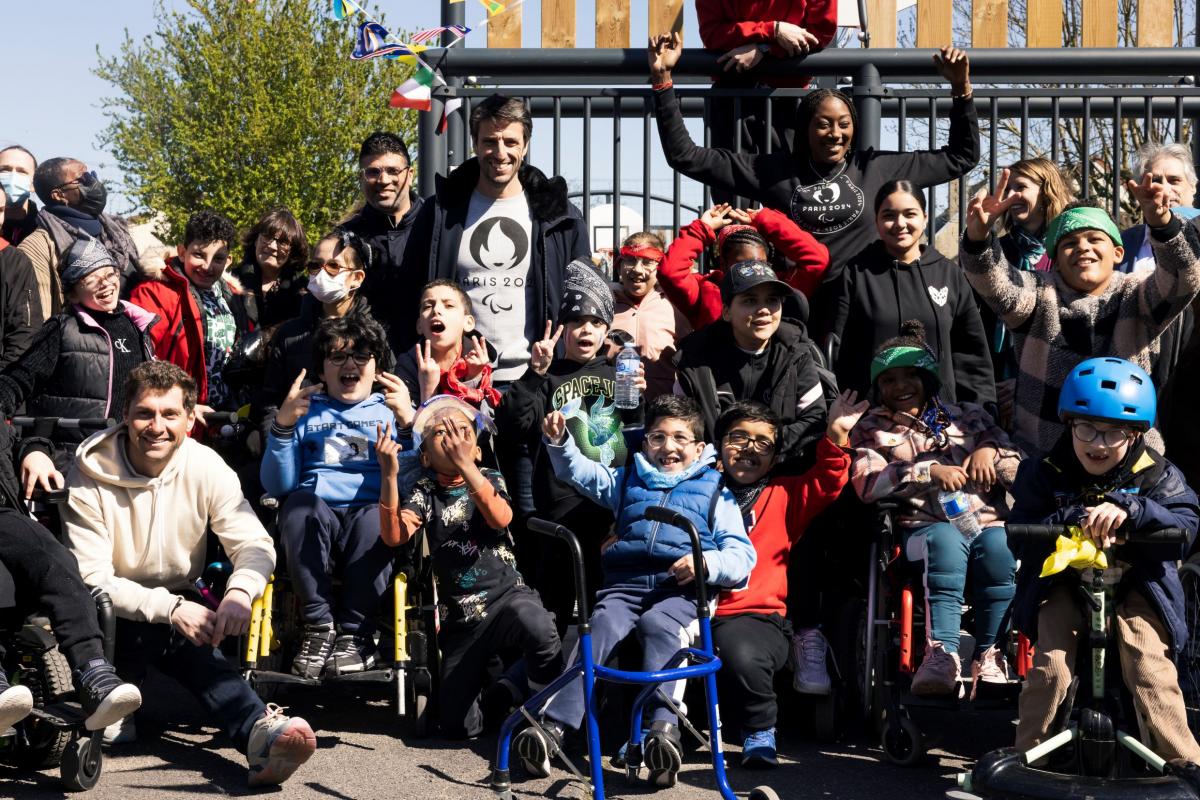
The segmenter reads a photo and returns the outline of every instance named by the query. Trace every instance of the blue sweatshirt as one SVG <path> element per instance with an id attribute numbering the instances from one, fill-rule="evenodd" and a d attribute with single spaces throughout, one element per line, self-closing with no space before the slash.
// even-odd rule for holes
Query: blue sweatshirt
<path id="1" fill-rule="evenodd" d="M 712 532 L 717 549 L 704 551 L 707 583 L 726 588 L 744 588 L 756 560 L 756 552 L 746 533 L 742 515 L 732 493 L 723 486 L 714 509 Z M 621 495 L 622 473 L 627 467 L 616 468 L 606 467 L 584 456 L 569 434 L 562 445 L 556 446 L 545 440 L 546 449 L 558 478 L 575 486 L 581 494 L 619 515 L 625 500 Z M 670 474 L 661 473 L 640 453 L 636 453 L 633 467 L 646 482 L 653 485 L 669 483 L 675 485 L 713 467 L 716 450 L 709 444 L 699 458 L 680 473 Z"/>
<path id="2" fill-rule="evenodd" d="M 289 433 L 276 426 L 271 429 L 260 469 L 260 478 L 266 492 L 274 496 L 282 496 L 300 490 L 312 492 L 331 506 L 353 506 L 379 502 L 380 472 L 374 449 L 378 425 L 394 424 L 394 414 L 385 404 L 383 394 L 376 393 L 357 404 L 342 403 L 322 393 L 312 395 L 309 410 Z"/>

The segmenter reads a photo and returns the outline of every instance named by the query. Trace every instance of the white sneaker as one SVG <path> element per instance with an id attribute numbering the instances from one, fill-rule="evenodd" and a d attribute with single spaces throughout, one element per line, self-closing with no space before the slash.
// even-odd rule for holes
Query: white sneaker
<path id="1" fill-rule="evenodd" d="M 827 666 L 828 644 L 822 633 L 816 628 L 806 628 L 795 633 L 792 638 L 793 687 L 796 692 L 804 694 L 827 695 L 831 692 L 831 680 Z"/>
<path id="2" fill-rule="evenodd" d="M 972 702 L 976 697 L 979 682 L 995 685 L 1006 685 L 1009 680 L 1009 674 L 1007 661 L 1004 655 L 995 644 L 981 653 L 979 658 L 973 661 L 971 669 L 972 675 L 972 686 L 970 696 Z"/>
<path id="3" fill-rule="evenodd" d="M 23 685 L 9 686 L 5 680 L 3 690 L 0 694 L 0 732 L 5 731 L 28 716 L 33 707 L 33 697 L 29 688 Z"/>
<path id="4" fill-rule="evenodd" d="M 103 735 L 103 744 L 108 746 L 129 744 L 137 741 L 137 735 L 134 715 L 129 715 L 105 727 Z"/>
<path id="5" fill-rule="evenodd" d="M 274 704 L 268 704 L 263 716 L 255 722 L 250 734 L 247 752 L 249 767 L 249 784 L 253 786 L 281 784 L 289 778 L 297 768 L 310 758 L 316 747 L 315 733 L 303 718 L 286 716 L 281 708 Z"/>

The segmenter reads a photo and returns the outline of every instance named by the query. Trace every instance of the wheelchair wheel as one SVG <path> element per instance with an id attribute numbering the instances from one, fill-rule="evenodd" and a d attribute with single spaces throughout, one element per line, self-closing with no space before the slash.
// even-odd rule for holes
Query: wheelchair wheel
<path id="1" fill-rule="evenodd" d="M 883 731 L 881 744 L 885 755 L 889 761 L 901 766 L 913 766 L 922 759 L 926 751 L 924 739 L 916 723 L 906 715 L 886 724 Z"/>
<path id="2" fill-rule="evenodd" d="M 751 790 L 747 800 L 780 800 L 779 795 L 771 788 L 767 786 L 759 786 Z"/>
<path id="3" fill-rule="evenodd" d="M 63 785 L 70 791 L 86 791 L 94 787 L 100 778 L 103 765 L 103 758 L 100 748 L 99 740 L 90 737 L 74 739 L 63 753 L 60 769 L 60 774 Z"/>
<path id="4" fill-rule="evenodd" d="M 23 652 L 20 659 L 23 667 L 27 667 L 23 680 L 31 690 L 35 708 L 41 708 L 70 699 L 73 695 L 74 689 L 70 666 L 60 651 L 56 647 L 40 652 Z M 26 736 L 20 737 L 16 757 L 21 765 L 39 770 L 59 766 L 73 738 L 72 731 L 59 729 L 34 716 L 30 716 L 20 724 Z"/>
<path id="5" fill-rule="evenodd" d="M 1200 640 L 1200 553 L 1190 557 L 1179 569 L 1179 576 L 1183 589 L 1185 609 L 1185 623 L 1190 636 L 1179 658 L 1179 683 L 1184 696 L 1189 726 L 1195 735 L 1200 729 Z"/>

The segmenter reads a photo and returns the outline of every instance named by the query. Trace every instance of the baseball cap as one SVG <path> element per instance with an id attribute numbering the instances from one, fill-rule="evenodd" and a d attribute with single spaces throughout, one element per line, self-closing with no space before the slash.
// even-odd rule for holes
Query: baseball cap
<path id="1" fill-rule="evenodd" d="M 779 293 L 785 296 L 793 292 L 792 287 L 779 279 L 774 271 L 767 262 L 758 260 L 748 260 L 735 263 L 726 269 L 721 283 L 720 290 L 723 303 L 728 305 L 736 296 L 762 284 L 771 284 L 776 287 Z"/>

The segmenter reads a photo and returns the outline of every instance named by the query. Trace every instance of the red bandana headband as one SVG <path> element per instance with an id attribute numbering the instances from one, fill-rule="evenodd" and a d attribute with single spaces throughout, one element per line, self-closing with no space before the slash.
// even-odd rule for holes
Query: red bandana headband
<path id="1" fill-rule="evenodd" d="M 665 257 L 665 253 L 661 250 L 650 245 L 641 245 L 637 246 L 623 246 L 619 252 L 620 256 L 634 259 L 641 258 L 652 260 L 660 264 Z"/>

